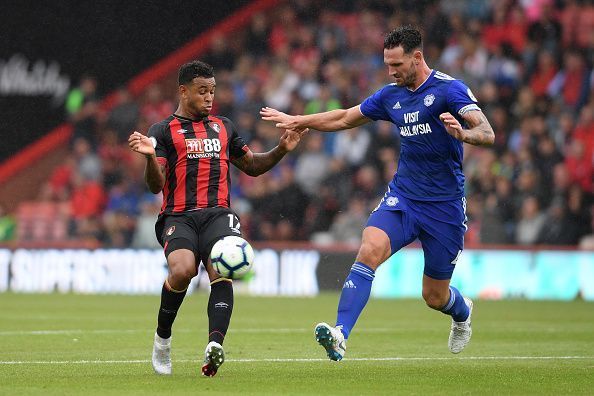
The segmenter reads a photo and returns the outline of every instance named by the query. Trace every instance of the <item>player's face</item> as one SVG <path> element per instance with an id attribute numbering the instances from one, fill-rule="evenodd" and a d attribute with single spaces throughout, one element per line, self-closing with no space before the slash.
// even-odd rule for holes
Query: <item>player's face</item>
<path id="1" fill-rule="evenodd" d="M 180 87 L 181 100 L 182 104 L 188 112 L 196 117 L 203 117 L 208 116 L 212 108 L 216 86 L 216 83 L 214 78 L 195 77 L 191 83 Z"/>
<path id="2" fill-rule="evenodd" d="M 414 51 L 410 54 L 406 54 L 401 46 L 389 49 L 384 49 L 384 62 L 387 66 L 389 75 L 395 78 L 397 86 L 414 87 L 417 75 L 415 64 L 416 60 L 414 55 L 419 51 Z"/>

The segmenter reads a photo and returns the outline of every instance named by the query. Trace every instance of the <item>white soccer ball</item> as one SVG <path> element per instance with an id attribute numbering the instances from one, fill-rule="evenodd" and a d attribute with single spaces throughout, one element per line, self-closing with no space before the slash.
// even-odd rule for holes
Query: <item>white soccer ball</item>
<path id="1" fill-rule="evenodd" d="M 215 271 L 223 277 L 230 279 L 239 279 L 246 275 L 250 270 L 254 261 L 254 253 L 250 244 L 243 238 L 236 236 L 225 236 L 214 244 L 210 254 L 211 262 Z"/>

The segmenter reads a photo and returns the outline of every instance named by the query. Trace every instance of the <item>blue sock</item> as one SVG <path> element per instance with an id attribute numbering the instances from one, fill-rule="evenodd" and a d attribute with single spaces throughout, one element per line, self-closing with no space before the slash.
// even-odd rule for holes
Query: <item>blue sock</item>
<path id="1" fill-rule="evenodd" d="M 452 316 L 453 320 L 457 322 L 463 322 L 468 318 L 469 314 L 469 308 L 466 304 L 463 297 L 459 291 L 454 287 L 450 286 L 450 297 L 448 303 L 440 310 L 445 314 Z"/>
<path id="2" fill-rule="evenodd" d="M 336 326 L 342 326 L 342 332 L 346 340 L 347 339 L 359 316 L 366 304 L 370 295 L 372 283 L 375 273 L 371 268 L 359 262 L 355 262 L 352 267 L 344 283 L 339 302 Z"/>

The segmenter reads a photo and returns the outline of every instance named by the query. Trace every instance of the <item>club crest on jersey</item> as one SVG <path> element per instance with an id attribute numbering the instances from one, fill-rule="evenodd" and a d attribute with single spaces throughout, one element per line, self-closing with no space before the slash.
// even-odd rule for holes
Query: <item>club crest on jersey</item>
<path id="1" fill-rule="evenodd" d="M 219 133 L 221 128 L 219 124 L 217 123 L 211 123 L 210 125 L 213 130 L 218 133 Z"/>
<path id="2" fill-rule="evenodd" d="M 398 198 L 394 196 L 391 196 L 386 199 L 386 205 L 392 207 L 397 205 L 399 201 L 399 199 Z"/>
<path id="3" fill-rule="evenodd" d="M 166 235 L 169 236 L 170 236 L 174 233 L 175 229 L 175 225 L 171 226 L 166 232 Z"/>
<path id="4" fill-rule="evenodd" d="M 425 96 L 424 101 L 424 105 L 427 107 L 431 106 L 434 102 L 435 101 L 435 97 L 433 94 L 429 94 Z"/>

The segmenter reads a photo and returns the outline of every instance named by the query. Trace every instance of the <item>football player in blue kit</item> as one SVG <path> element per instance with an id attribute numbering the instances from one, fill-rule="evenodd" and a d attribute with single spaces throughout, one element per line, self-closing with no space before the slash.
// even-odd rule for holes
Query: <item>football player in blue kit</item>
<path id="1" fill-rule="evenodd" d="M 326 132 L 343 130 L 359 126 L 373 120 L 387 120 L 397 125 L 401 139 L 401 149 L 397 173 L 393 177 L 382 200 L 371 214 L 363 231 L 360 249 L 343 287 L 339 302 L 336 324 L 319 323 L 315 328 L 316 341 L 325 348 L 330 360 L 342 360 L 346 350 L 346 342 L 358 317 L 368 301 L 376 269 L 393 254 L 418 238 L 423 248 L 425 261 L 422 285 L 422 296 L 428 306 L 452 317 L 452 321 L 448 345 L 452 353 L 460 353 L 469 342 L 472 334 L 471 321 L 473 302 L 449 284 L 457 260 L 462 250 L 466 223 L 464 190 L 463 157 L 463 143 L 475 145 L 491 145 L 494 141 L 494 132 L 469 88 L 461 81 L 428 67 L 424 59 L 421 33 L 415 27 L 405 26 L 389 32 L 384 39 L 384 63 L 395 82 L 385 86 L 355 107 L 307 115 L 288 115 L 272 108 L 262 108 L 261 113 L 263 120 L 275 121 L 277 127 L 290 129 L 309 128 Z"/>

